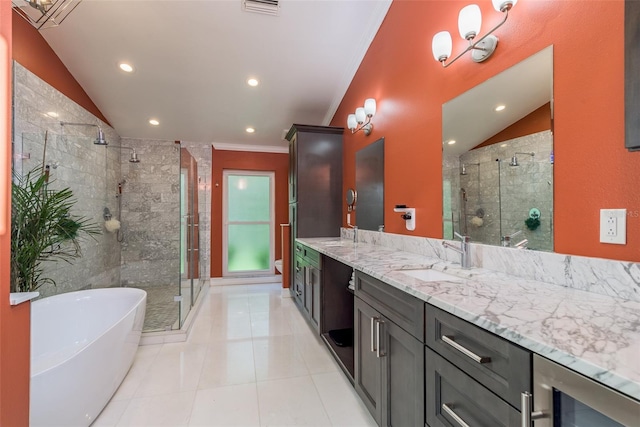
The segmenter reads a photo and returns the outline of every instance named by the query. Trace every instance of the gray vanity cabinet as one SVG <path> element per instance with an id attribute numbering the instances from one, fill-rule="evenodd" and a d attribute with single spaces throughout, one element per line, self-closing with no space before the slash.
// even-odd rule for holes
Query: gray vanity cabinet
<path id="1" fill-rule="evenodd" d="M 355 388 L 379 426 L 424 426 L 424 343 L 414 335 L 422 337 L 424 333 L 421 327 L 423 319 L 418 322 L 417 331 L 415 327 L 409 328 L 417 334 L 407 332 L 394 320 L 406 305 L 417 308 L 409 312 L 423 312 L 424 303 L 413 297 L 364 274 L 356 272 L 356 295 L 354 306 L 355 368 Z M 390 292 L 395 298 L 380 300 L 372 298 L 372 294 L 389 296 Z M 403 301 L 396 307 L 396 297 Z M 364 300 L 371 300 L 370 304 Z"/>
<path id="2" fill-rule="evenodd" d="M 532 357 L 530 352 L 491 333 L 430 305 L 425 312 L 425 320 L 426 344 L 450 362 L 457 366 L 485 387 L 515 408 L 519 410 L 521 405 L 521 392 L 532 390 Z"/>
<path id="3" fill-rule="evenodd" d="M 319 253 L 303 245 L 296 243 L 295 247 L 294 278 L 294 300 L 313 327 L 319 334 L 320 328 L 321 298 L 321 285 L 322 281 L 321 270 L 321 258 Z"/>

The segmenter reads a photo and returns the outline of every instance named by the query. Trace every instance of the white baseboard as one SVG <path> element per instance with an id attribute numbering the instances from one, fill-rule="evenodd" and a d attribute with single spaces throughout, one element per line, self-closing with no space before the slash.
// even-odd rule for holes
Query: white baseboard
<path id="1" fill-rule="evenodd" d="M 282 279 L 282 275 L 267 275 L 269 276 L 249 277 L 214 277 L 210 279 L 210 286 L 240 285 L 249 284 L 272 283 L 281 283 Z"/>

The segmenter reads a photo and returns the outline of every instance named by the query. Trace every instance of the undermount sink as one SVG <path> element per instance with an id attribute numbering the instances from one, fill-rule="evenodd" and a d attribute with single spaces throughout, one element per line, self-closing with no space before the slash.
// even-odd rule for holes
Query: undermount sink
<path id="1" fill-rule="evenodd" d="M 401 273 L 418 279 L 424 281 L 432 282 L 443 281 L 462 281 L 463 279 L 457 276 L 456 276 L 436 270 L 430 269 L 413 269 L 411 270 L 397 270 Z"/>

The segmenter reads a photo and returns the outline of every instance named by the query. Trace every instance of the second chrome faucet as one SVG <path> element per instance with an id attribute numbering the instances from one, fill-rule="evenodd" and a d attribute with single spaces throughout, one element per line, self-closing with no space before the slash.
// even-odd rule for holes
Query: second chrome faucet
<path id="1" fill-rule="evenodd" d="M 460 264 L 463 269 L 470 269 L 471 267 L 470 241 L 470 237 L 461 235 L 454 231 L 455 236 L 459 238 L 461 241 L 460 247 L 454 245 L 449 242 L 445 241 L 442 242 L 443 246 L 451 249 L 461 254 L 461 259 Z"/>

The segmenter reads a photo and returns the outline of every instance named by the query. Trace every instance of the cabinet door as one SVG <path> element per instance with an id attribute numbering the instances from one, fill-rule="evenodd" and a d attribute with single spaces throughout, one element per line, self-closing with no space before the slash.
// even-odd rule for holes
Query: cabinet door
<path id="1" fill-rule="evenodd" d="M 383 407 L 383 417 L 380 426 L 393 426 L 398 427 L 425 426 L 424 407 L 424 344 L 419 341 L 394 323 L 383 317 L 380 322 L 381 334 L 381 356 L 383 363 L 383 376 L 382 387 L 383 399 L 386 403 Z"/>
<path id="2" fill-rule="evenodd" d="M 289 143 L 289 174 L 288 178 L 289 188 L 289 203 L 295 203 L 297 200 L 297 135 L 294 135 Z"/>
<path id="3" fill-rule="evenodd" d="M 312 297 L 311 308 L 311 320 L 316 329 L 319 331 L 320 325 L 321 296 L 321 272 L 318 268 L 309 267 L 310 288 Z"/>
<path id="4" fill-rule="evenodd" d="M 294 281 L 294 290 L 295 302 L 302 308 L 304 305 L 304 297 L 305 299 L 304 291 L 305 287 L 304 280 L 304 263 L 302 258 L 296 255 L 295 261 L 295 265 L 294 270 L 295 274 Z"/>
<path id="5" fill-rule="evenodd" d="M 305 262 L 304 269 L 304 309 L 306 314 L 310 319 L 313 303 L 313 298 L 311 278 L 311 273 L 313 269 L 309 264 Z"/>
<path id="6" fill-rule="evenodd" d="M 358 298 L 354 298 L 354 335 L 355 347 L 354 351 L 355 361 L 355 387 L 356 391 L 378 424 L 381 425 L 382 415 L 382 389 L 381 385 L 382 375 L 382 359 L 377 357 L 376 350 L 376 338 L 375 334 L 376 322 L 381 319 L 378 312 Z"/>

